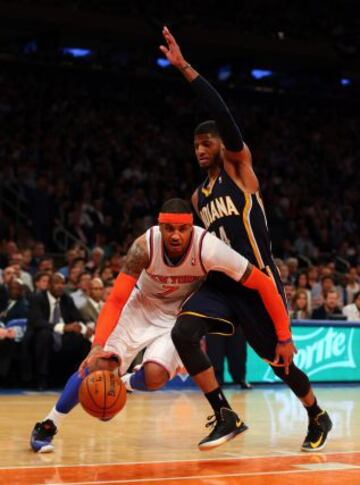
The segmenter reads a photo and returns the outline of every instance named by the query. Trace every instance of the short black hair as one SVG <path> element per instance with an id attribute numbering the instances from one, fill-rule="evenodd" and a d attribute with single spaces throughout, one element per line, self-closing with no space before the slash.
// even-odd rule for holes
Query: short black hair
<path id="1" fill-rule="evenodd" d="M 221 137 L 220 136 L 215 120 L 207 120 L 197 125 L 194 131 L 194 136 L 202 134 L 210 134 L 217 137 Z"/>
<path id="2" fill-rule="evenodd" d="M 172 198 L 163 203 L 160 212 L 165 213 L 173 213 L 177 214 L 188 213 L 192 213 L 192 210 L 189 202 L 186 200 L 178 198 Z"/>

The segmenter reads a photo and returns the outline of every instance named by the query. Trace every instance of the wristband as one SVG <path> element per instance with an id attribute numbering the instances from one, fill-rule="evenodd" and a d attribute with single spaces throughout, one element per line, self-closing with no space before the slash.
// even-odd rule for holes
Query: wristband
<path id="1" fill-rule="evenodd" d="M 293 342 L 292 337 L 289 338 L 285 340 L 278 340 L 278 344 L 287 344 L 292 342 L 292 340 Z"/>

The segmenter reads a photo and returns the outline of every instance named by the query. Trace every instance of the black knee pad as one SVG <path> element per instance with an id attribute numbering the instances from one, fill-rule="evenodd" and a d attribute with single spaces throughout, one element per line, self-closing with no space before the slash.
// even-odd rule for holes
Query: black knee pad
<path id="1" fill-rule="evenodd" d="M 200 347 L 201 338 L 207 333 L 207 328 L 206 319 L 190 315 L 182 315 L 177 320 L 175 325 L 172 330 L 171 335 L 173 341 L 176 349 L 188 373 L 193 376 L 211 367 L 211 363 Z"/>
<path id="2" fill-rule="evenodd" d="M 285 373 L 285 368 L 283 367 L 272 366 L 274 373 L 287 384 L 297 397 L 301 398 L 305 397 L 308 393 L 311 387 L 311 385 L 307 375 L 292 363 L 289 367 L 289 373 L 287 376 Z"/>

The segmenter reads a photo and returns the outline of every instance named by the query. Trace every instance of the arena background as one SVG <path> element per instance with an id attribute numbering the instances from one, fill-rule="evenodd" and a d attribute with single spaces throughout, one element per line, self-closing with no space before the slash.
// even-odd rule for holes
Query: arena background
<path id="1" fill-rule="evenodd" d="M 254 2 L 250 5 L 227 1 L 220 13 L 217 2 L 208 2 L 205 10 L 201 2 L 176 2 L 171 7 L 164 2 L 37 2 L 0 2 L 1 32 L 1 265 L 3 269 L 10 263 L 15 241 L 23 269 L 34 276 L 39 267 L 32 253 L 37 242 L 43 243 L 39 258 L 46 254 L 54 258 L 54 269 L 64 265 L 65 252 L 75 245 L 85 248 L 86 258 L 97 245 L 105 251 L 100 267 L 111 266 L 111 271 L 102 278 L 110 280 L 118 273 L 122 258 L 132 240 L 151 225 L 162 202 L 172 196 L 189 197 L 201 177 L 192 149 L 193 126 L 208 115 L 181 77 L 165 62 L 158 49 L 162 24 L 168 24 L 180 39 L 185 54 L 197 68 L 215 84 L 230 105 L 251 148 L 265 203 L 274 252 L 286 283 L 290 306 L 296 286 L 296 273 L 315 267 L 310 287 L 330 272 L 338 289 L 341 306 L 352 302 L 352 297 L 358 288 L 358 267 L 360 259 L 358 175 L 359 143 L 357 134 L 359 113 L 359 42 L 356 17 L 352 15 L 355 2 L 289 2 Z M 285 262 L 296 256 L 298 267 L 289 274 Z M 350 279 L 352 291 L 345 291 Z"/>
<path id="2" fill-rule="evenodd" d="M 81 360 L 80 356 L 91 340 L 94 322 L 83 320 L 87 326 L 86 341 L 69 365 L 65 354 L 53 352 L 50 379 L 45 381 L 37 372 L 32 348 L 25 346 L 29 306 L 35 292 L 46 289 L 49 275 L 60 269 L 67 278 L 66 293 L 85 302 L 93 278 L 100 278 L 105 288 L 100 300 L 104 302 L 121 267 L 121 261 L 133 239 L 156 222 L 156 215 L 163 201 L 171 197 L 189 198 L 202 177 L 193 152 L 193 129 L 197 123 L 210 117 L 187 84 L 159 53 L 162 25 L 169 25 L 179 41 L 186 59 L 216 86 L 230 107 L 253 154 L 254 167 L 260 181 L 275 257 L 284 284 L 298 348 L 297 362 L 315 382 L 343 383 L 340 387 L 322 388 L 325 398 L 332 396 L 339 421 L 333 452 L 341 452 L 355 442 L 351 424 L 358 430 L 358 400 L 360 329 L 360 210 L 359 169 L 360 19 L 357 1 L 288 1 L 274 0 L 189 2 L 92 0 L 16 0 L 0 2 L 0 400 L 4 409 L 4 424 L 15 418 L 7 414 L 13 398 L 35 396 L 35 405 L 50 402 L 51 392 L 59 390 Z M 283 403 L 290 416 L 298 415 L 299 410 L 252 351 L 248 353 L 246 379 L 254 384 L 253 400 L 262 393 L 270 416 L 275 416 L 275 403 Z M 178 376 L 161 396 L 186 396 L 194 386 L 187 376 Z M 20 313 L 10 319 L 13 298 L 8 290 L 15 280 L 20 287 L 16 297 L 21 301 Z M 172 403 L 171 417 L 192 415 L 186 400 Z M 336 306 L 319 313 L 329 289 L 337 292 Z M 38 416 L 32 412 L 17 443 L 24 442 Z M 273 443 L 285 436 L 275 417 L 269 440 Z M 112 445 L 108 444 L 100 462 L 116 461 Z M 72 458 L 49 463 L 55 466 L 80 462 L 74 448 Z M 67 480 L 56 468 L 45 480 Z M 16 446 L 3 464 L 13 469 Z M 297 296 L 306 293 L 306 307 L 297 306 Z M 14 400 L 18 415 L 30 406 Z M 19 476 L 5 475 L 3 483 L 17 483 Z M 139 459 L 137 453 L 123 452 L 129 462 Z M 225 384 L 234 384 L 225 364 Z M 39 464 L 22 457 L 22 464 L 35 467 Z M 95 466 L 97 458 L 90 453 L 88 462 Z M 358 454 L 349 461 L 358 468 Z M 228 388 L 237 396 L 240 386 Z M 38 483 L 35 476 L 22 483 Z M 103 432 L 94 425 L 94 437 Z M 157 407 L 147 403 L 149 413 Z M 326 473 L 317 480 L 330 480 Z M 2 435 L 3 448 L 9 436 Z M 181 458 L 198 459 L 186 454 Z"/>

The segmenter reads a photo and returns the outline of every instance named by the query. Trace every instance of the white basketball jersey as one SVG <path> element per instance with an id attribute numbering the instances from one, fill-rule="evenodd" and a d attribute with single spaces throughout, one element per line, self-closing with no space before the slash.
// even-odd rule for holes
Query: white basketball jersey
<path id="1" fill-rule="evenodd" d="M 156 325 L 169 325 L 169 316 L 176 316 L 184 300 L 199 287 L 206 275 L 206 271 L 202 264 L 200 255 L 202 240 L 206 232 L 204 229 L 194 226 L 189 246 L 186 253 L 177 265 L 172 265 L 166 258 L 161 234 L 158 226 L 153 226 L 146 232 L 146 236 L 150 258 L 150 263 L 147 269 L 142 271 L 132 296 L 142 305 L 150 311 L 154 309 L 157 315 L 162 314 L 165 318 L 152 322 Z"/>

